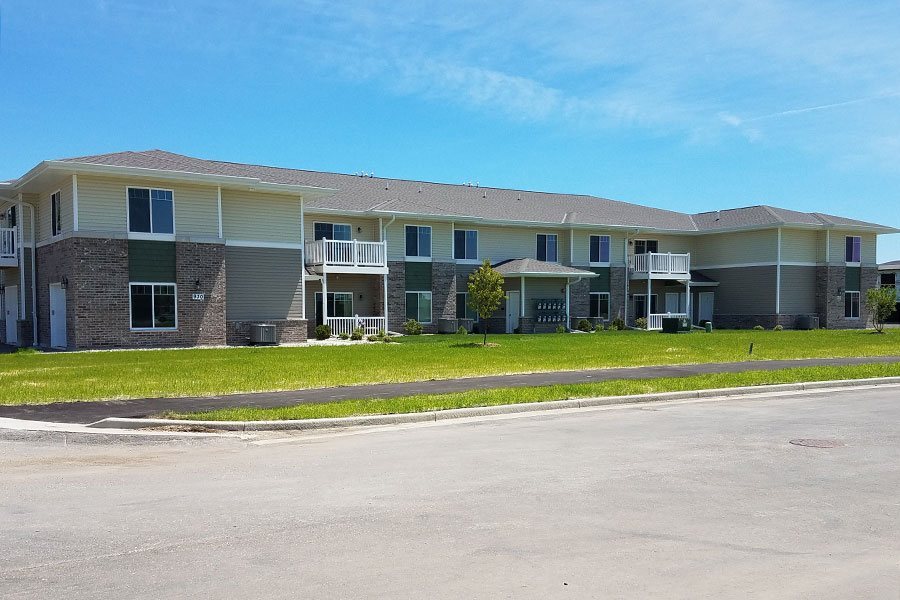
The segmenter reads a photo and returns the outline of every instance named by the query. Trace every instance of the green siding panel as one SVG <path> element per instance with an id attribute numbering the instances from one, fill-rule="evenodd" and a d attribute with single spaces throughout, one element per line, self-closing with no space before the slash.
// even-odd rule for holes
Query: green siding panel
<path id="1" fill-rule="evenodd" d="M 407 262 L 405 266 L 405 289 L 409 291 L 431 291 L 432 287 L 432 264 L 427 262 Z"/>
<path id="2" fill-rule="evenodd" d="M 593 272 L 598 274 L 598 277 L 592 278 L 590 280 L 590 292 L 610 292 L 610 267 L 595 267 L 590 269 Z"/>
<path id="3" fill-rule="evenodd" d="M 136 240 L 129 240 L 128 245 L 129 273 L 130 281 L 159 282 L 175 282 L 176 278 L 175 242 Z"/>
<path id="4" fill-rule="evenodd" d="M 845 271 L 845 291 L 861 291 L 861 267 L 847 267 Z"/>

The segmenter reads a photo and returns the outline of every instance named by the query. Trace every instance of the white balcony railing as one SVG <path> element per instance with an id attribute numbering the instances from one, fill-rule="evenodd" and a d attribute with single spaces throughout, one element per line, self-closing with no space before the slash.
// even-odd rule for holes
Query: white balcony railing
<path id="1" fill-rule="evenodd" d="M 690 254 L 656 253 L 634 254 L 629 259 L 629 269 L 634 273 L 669 275 L 687 275 L 690 271 Z"/>
<path id="2" fill-rule="evenodd" d="M 387 267 L 387 261 L 386 242 L 366 242 L 354 240 L 333 240 L 321 239 L 305 243 L 305 256 L 306 264 L 313 265 L 351 267 Z"/>
<path id="3" fill-rule="evenodd" d="M 364 317 L 356 316 L 354 317 L 328 317 L 325 322 L 331 327 L 332 335 L 337 336 L 343 333 L 350 335 L 358 327 L 363 329 L 365 335 L 375 335 L 382 331 L 387 331 L 385 317 Z"/>
<path id="4" fill-rule="evenodd" d="M 0 228 L 0 260 L 13 261 L 17 260 L 16 230 L 13 228 Z"/>
<path id="5" fill-rule="evenodd" d="M 686 318 L 689 316 L 685 313 L 672 313 L 656 314 L 650 313 L 648 320 L 647 329 L 658 331 L 662 330 L 662 322 L 664 318 Z"/>

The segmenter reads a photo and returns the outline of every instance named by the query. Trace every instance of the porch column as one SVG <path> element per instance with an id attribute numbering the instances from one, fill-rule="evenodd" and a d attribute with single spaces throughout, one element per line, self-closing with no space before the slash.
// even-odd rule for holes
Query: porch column
<path id="1" fill-rule="evenodd" d="M 649 326 L 650 317 L 651 311 L 651 302 L 652 282 L 652 278 L 648 272 L 648 280 L 646 303 L 646 316 L 648 323 L 648 328 Z"/>
<path id="2" fill-rule="evenodd" d="M 567 278 L 565 287 L 566 309 L 566 328 L 567 330 L 571 329 L 570 302 L 570 278 Z"/>
<path id="3" fill-rule="evenodd" d="M 685 284 L 686 288 L 686 310 L 688 317 L 689 321 L 692 326 L 694 321 L 693 317 L 691 295 L 690 279 L 688 279 Z"/>
<path id="4" fill-rule="evenodd" d="M 388 275 L 384 273 L 383 278 L 383 315 L 385 322 L 385 334 L 389 330 L 388 319 Z"/>
<path id="5" fill-rule="evenodd" d="M 322 293 L 323 297 L 322 306 L 322 323 L 327 324 L 328 313 L 327 284 L 327 270 L 322 275 Z"/>
<path id="6" fill-rule="evenodd" d="M 524 318 L 525 312 L 525 278 L 523 275 L 520 279 L 520 319 Z"/>

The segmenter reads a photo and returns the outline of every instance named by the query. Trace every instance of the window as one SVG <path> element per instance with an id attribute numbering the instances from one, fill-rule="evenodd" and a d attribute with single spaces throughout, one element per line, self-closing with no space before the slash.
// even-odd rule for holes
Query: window
<path id="1" fill-rule="evenodd" d="M 468 293 L 456 293 L 456 318 L 461 319 L 468 319 L 477 320 L 478 316 L 474 308 L 469 305 L 468 300 Z"/>
<path id="2" fill-rule="evenodd" d="M 558 240 L 557 234 L 537 234 L 537 245 L 536 256 L 537 260 L 549 262 L 557 262 L 558 258 L 557 252 Z"/>
<path id="3" fill-rule="evenodd" d="M 431 257 L 431 235 L 432 231 L 430 226 L 415 226 L 407 225 L 405 229 L 406 233 L 406 257 L 421 257 L 426 258 Z"/>
<path id="4" fill-rule="evenodd" d="M 17 220 L 16 207 L 12 206 L 7 209 L 6 216 L 6 228 L 15 228 L 17 224 Z"/>
<path id="5" fill-rule="evenodd" d="M 845 261 L 848 263 L 861 263 L 861 237 L 857 236 L 847 236 L 845 240 Z"/>
<path id="6" fill-rule="evenodd" d="M 351 240 L 351 226 L 348 224 L 342 224 L 324 223 L 316 222 L 314 225 L 314 240 L 319 240 L 323 239 L 348 241 Z"/>
<path id="7" fill-rule="evenodd" d="M 454 230 L 454 258 L 457 260 L 477 260 L 478 256 L 477 246 L 478 234 L 477 230 Z"/>
<path id="8" fill-rule="evenodd" d="M 353 294 L 349 292 L 336 292 L 327 294 L 327 311 L 328 317 L 353 317 Z M 316 324 L 319 325 L 323 323 L 324 311 L 322 305 L 322 293 L 318 291 L 315 295 L 316 311 Z"/>
<path id="9" fill-rule="evenodd" d="M 173 192 L 169 190 L 142 188 L 128 188 L 128 213 L 129 231 L 135 233 L 174 234 Z"/>
<path id="10" fill-rule="evenodd" d="M 432 317 L 432 292 L 407 292 L 406 294 L 406 318 L 416 320 L 422 323 L 431 323 Z"/>
<path id="11" fill-rule="evenodd" d="M 860 291 L 847 291 L 844 296 L 845 306 L 845 318 L 859 318 L 860 314 Z"/>
<path id="12" fill-rule="evenodd" d="M 176 285 L 169 283 L 131 283 L 130 291 L 131 329 L 176 329 L 177 325 L 176 306 Z"/>
<path id="13" fill-rule="evenodd" d="M 610 261 L 610 236 L 606 235 L 592 235 L 590 238 L 590 263 L 599 263 L 608 264 Z"/>
<path id="14" fill-rule="evenodd" d="M 646 317 L 647 315 L 647 306 L 646 304 L 647 294 L 634 294 L 634 312 L 635 318 Z M 652 294 L 650 297 L 650 314 L 657 314 L 657 294 Z"/>
<path id="15" fill-rule="evenodd" d="M 55 236 L 59 235 L 62 231 L 61 220 L 60 191 L 57 191 L 51 195 L 51 221 L 52 235 Z"/>
<path id="16" fill-rule="evenodd" d="M 590 292 L 590 317 L 598 319 L 607 320 L 609 319 L 609 310 L 610 294 L 607 292 Z"/>
<path id="17" fill-rule="evenodd" d="M 637 255 L 651 253 L 658 253 L 658 240 L 640 240 L 636 239 L 634 242 L 634 253 Z"/>

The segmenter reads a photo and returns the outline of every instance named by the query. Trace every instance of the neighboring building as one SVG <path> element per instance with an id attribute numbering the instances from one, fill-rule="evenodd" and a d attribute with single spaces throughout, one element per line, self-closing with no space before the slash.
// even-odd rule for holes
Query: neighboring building
<path id="1" fill-rule="evenodd" d="M 884 263 L 879 266 L 879 283 L 881 287 L 890 287 L 896 289 L 897 304 L 894 313 L 889 317 L 888 322 L 893 323 L 900 323 L 900 260 Z"/>
<path id="2" fill-rule="evenodd" d="M 813 314 L 828 328 L 865 327 L 864 291 L 877 284 L 876 235 L 898 232 L 890 227 L 821 214 L 758 206 L 691 215 L 593 197 L 376 178 L 209 161 L 156 150 L 118 153 L 42 162 L 19 179 L 0 184 L 0 237 L 1 339 L 12 344 L 75 348 L 246 344 L 250 323 L 274 323 L 280 342 L 303 342 L 319 322 L 328 322 L 335 332 L 348 331 L 361 322 L 369 331 L 400 330 L 407 317 L 424 322 L 428 331 L 454 328 L 455 320 L 474 317 L 466 304 L 466 277 L 486 258 L 506 277 L 507 301 L 490 322 L 492 331 L 554 331 L 559 324 L 576 325 L 579 319 L 648 318 L 651 328 L 659 328 L 663 314 L 686 314 L 696 323 L 711 320 L 719 327 L 795 326 L 800 318 Z"/>

